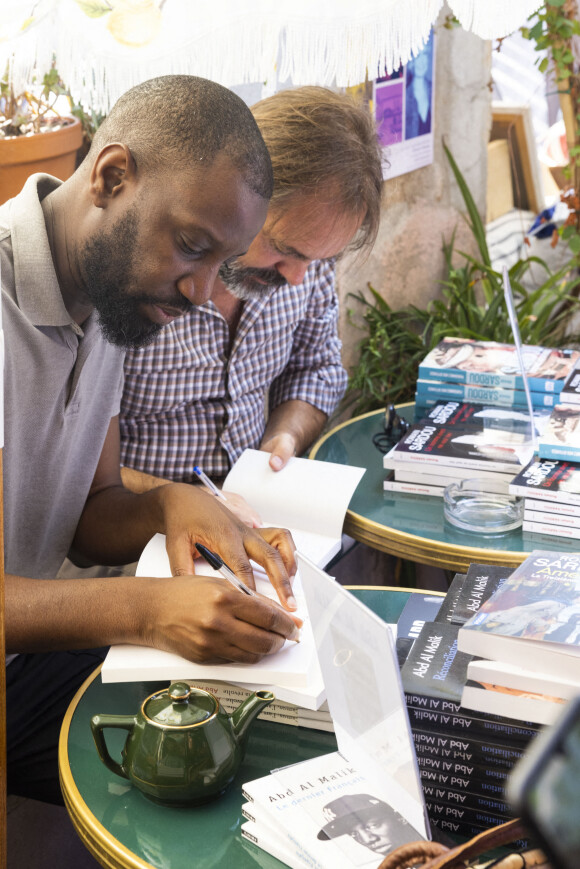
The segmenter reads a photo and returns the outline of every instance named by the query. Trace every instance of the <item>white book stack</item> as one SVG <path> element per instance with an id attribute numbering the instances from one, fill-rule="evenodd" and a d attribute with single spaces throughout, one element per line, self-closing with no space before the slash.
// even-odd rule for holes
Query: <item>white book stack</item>
<path id="1" fill-rule="evenodd" d="M 524 535 L 540 546 L 543 537 L 558 537 L 558 545 L 566 540 L 570 541 L 570 547 L 577 549 L 580 544 L 580 463 L 536 456 L 510 483 L 509 492 L 524 498 L 524 518 L 522 527 Z"/>

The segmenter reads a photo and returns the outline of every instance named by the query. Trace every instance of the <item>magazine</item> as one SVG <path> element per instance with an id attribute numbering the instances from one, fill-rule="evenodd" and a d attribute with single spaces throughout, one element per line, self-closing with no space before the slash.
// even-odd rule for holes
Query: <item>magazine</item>
<path id="1" fill-rule="evenodd" d="M 516 475 L 509 486 L 509 493 L 525 497 L 530 496 L 536 499 L 566 503 L 580 504 L 580 464 L 552 459 L 541 459 L 536 457 Z"/>
<path id="2" fill-rule="evenodd" d="M 451 381 L 482 386 L 524 390 L 524 384 L 517 358 L 515 345 L 450 337 L 446 337 L 424 358 L 419 367 L 419 378 L 429 380 Z M 580 358 L 580 354 L 577 350 L 544 348 L 539 346 L 523 345 L 523 357 L 529 385 L 532 391 L 558 393 Z"/>
<path id="3" fill-rule="evenodd" d="M 458 646 L 461 652 L 521 666 L 525 660 L 527 667 L 568 679 L 575 679 L 580 663 L 580 551 L 576 553 L 536 550 L 506 580 L 501 587 L 479 609 L 478 613 L 459 629 Z"/>
<path id="4" fill-rule="evenodd" d="M 548 425 L 538 440 L 538 454 L 540 458 L 550 458 L 560 460 L 570 460 L 576 462 L 580 461 L 580 402 L 575 406 L 571 405 L 559 404 L 554 408 L 549 418 Z"/>

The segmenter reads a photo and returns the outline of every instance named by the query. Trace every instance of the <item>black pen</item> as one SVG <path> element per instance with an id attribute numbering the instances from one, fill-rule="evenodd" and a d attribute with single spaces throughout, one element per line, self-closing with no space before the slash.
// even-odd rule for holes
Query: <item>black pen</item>
<path id="1" fill-rule="evenodd" d="M 255 596 L 256 593 L 235 576 L 233 572 L 224 562 L 221 557 L 201 544 L 196 543 L 196 548 L 199 553 L 213 569 L 219 572 L 224 579 L 225 579 L 241 592 L 250 596 Z"/>

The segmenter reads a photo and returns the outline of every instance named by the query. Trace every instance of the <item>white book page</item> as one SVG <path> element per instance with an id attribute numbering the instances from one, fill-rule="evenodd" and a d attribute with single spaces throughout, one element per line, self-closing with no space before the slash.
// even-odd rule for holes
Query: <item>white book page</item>
<path id="1" fill-rule="evenodd" d="M 245 450 L 230 471 L 223 485 L 223 490 L 242 495 L 254 509 L 260 513 L 264 524 L 288 528 L 293 533 L 301 530 L 340 540 L 345 514 L 350 500 L 366 469 L 332 463 L 292 457 L 282 471 L 274 472 L 269 465 L 270 454 L 260 450 Z"/>
<path id="2" fill-rule="evenodd" d="M 287 641 L 277 653 L 266 656 L 256 663 L 249 665 L 235 663 L 213 664 L 200 664 L 189 661 L 175 654 L 148 647 L 125 644 L 112 646 L 105 659 L 101 673 L 103 682 L 121 681 L 195 679 L 220 679 L 228 681 L 261 685 L 279 685 L 295 691 L 297 698 L 302 690 L 308 695 L 319 697 L 321 678 L 311 627 L 299 577 L 295 576 L 293 590 L 298 606 L 297 613 L 304 621 L 299 644 Z M 152 539 L 143 552 L 137 568 L 137 575 L 151 577 L 170 577 L 171 572 L 163 535 L 157 534 Z M 272 599 L 277 600 L 277 596 L 265 573 L 258 565 L 252 563 L 257 591 Z M 201 560 L 199 566 L 201 575 L 220 576 Z"/>
<path id="3" fill-rule="evenodd" d="M 334 722 L 339 751 L 373 784 L 374 792 L 399 811 L 418 833 L 429 838 L 423 794 L 406 707 L 394 642 L 389 626 L 323 571 L 299 553 L 297 557 L 320 664 L 326 689 L 329 709 Z"/>

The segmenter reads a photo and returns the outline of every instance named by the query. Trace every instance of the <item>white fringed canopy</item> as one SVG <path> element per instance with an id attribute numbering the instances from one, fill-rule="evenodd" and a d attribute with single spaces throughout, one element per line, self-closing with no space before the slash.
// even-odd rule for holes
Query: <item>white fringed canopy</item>
<path id="1" fill-rule="evenodd" d="M 35 0 L 0 0 L 0 73 L 7 63 L 17 91 L 30 81 L 33 68 L 41 75 L 50 68 L 53 54 L 60 74 L 75 98 L 105 113 L 122 92 L 147 78 L 170 73 L 187 73 L 209 78 L 230 87 L 242 84 L 290 79 L 294 85 L 311 84 L 349 86 L 375 77 L 379 68 L 391 72 L 421 49 L 444 4 L 444 0 Z M 448 0 L 448 8 L 464 28 L 486 39 L 502 37 L 516 30 L 541 3 L 536 0 Z"/>

